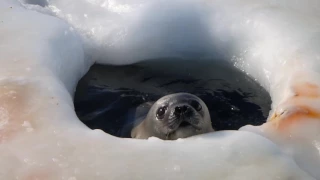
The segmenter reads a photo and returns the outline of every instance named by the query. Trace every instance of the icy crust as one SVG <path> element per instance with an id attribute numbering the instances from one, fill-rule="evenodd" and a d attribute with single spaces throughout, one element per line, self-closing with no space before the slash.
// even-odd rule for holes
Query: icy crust
<path id="1" fill-rule="evenodd" d="M 210 30 L 208 27 L 209 19 L 207 9 L 201 4 L 195 3 L 189 0 L 185 1 L 178 0 L 169 3 L 166 1 L 148 1 L 142 0 L 132 1 L 128 0 L 112 1 L 79 1 L 75 3 L 71 0 L 54 0 L 49 2 L 46 7 L 41 7 L 27 4 L 26 7 L 34 10 L 44 12 L 62 19 L 72 25 L 82 36 L 87 52 L 96 62 L 106 64 L 129 64 L 146 59 L 159 58 L 192 58 L 196 57 L 221 59 L 224 55 L 224 52 L 220 52 L 221 48 L 215 49 L 219 45 L 212 41 Z"/>
<path id="2" fill-rule="evenodd" d="M 246 132 L 223 132 L 193 139 L 179 140 L 175 142 L 167 142 L 157 139 L 152 138 L 148 141 L 134 140 L 124 140 L 107 135 L 100 131 L 89 131 L 85 129 L 73 129 L 56 128 L 39 132 L 38 135 L 29 133 L 28 135 L 22 138 L 17 138 L 14 143 L 7 144 L 4 150 L 6 160 L 12 166 L 4 166 L 5 179 L 14 179 L 11 177 L 17 177 L 21 179 L 28 177 L 36 177 L 46 179 L 115 179 L 207 179 L 238 179 L 242 180 L 251 179 L 313 179 L 303 171 L 287 156 L 280 152 L 278 148 L 271 142 L 260 136 Z M 246 143 L 242 143 L 245 138 Z"/>
<path id="3" fill-rule="evenodd" d="M 21 6 L 19 2 L 13 1 L 9 3 L 6 1 L 1 3 L 1 23 L 1 27 L 0 31 L 1 35 L 1 65 L 0 72 L 2 78 L 7 77 L 16 77 L 27 78 L 25 77 L 38 78 L 51 77 L 58 78 L 67 88 L 69 92 L 73 92 L 78 79 L 86 72 L 92 63 L 84 59 L 84 54 L 81 39 L 73 29 L 73 28 L 55 17 L 40 15 L 36 12 L 28 10 Z"/>
<path id="4" fill-rule="evenodd" d="M 319 130 L 319 64 L 317 40 L 319 32 L 318 14 L 304 7 L 286 7 L 270 1 L 237 1 L 187 2 L 180 6 L 179 3 L 169 5 L 167 1 L 137 1 L 133 4 L 129 1 L 80 1 L 55 0 L 47 1 L 28 0 L 23 3 L 39 4 L 45 7 L 25 4 L 22 6 L 18 1 L 6 0 L 0 2 L 0 62 L 0 167 L 0 179 L 16 179 L 20 180 L 41 179 L 83 180 L 90 179 L 264 179 L 319 179 Z M 139 59 L 157 57 L 160 53 L 169 56 L 183 56 L 196 39 L 206 39 L 206 43 L 196 42 L 201 47 L 192 53 L 203 53 L 211 56 L 218 52 L 217 57 L 230 57 L 238 68 L 242 69 L 254 76 L 271 94 L 274 108 L 270 114 L 268 123 L 258 127 L 247 126 L 238 131 L 218 132 L 176 141 L 164 141 L 154 138 L 147 140 L 121 139 L 113 137 L 98 130 L 91 131 L 78 120 L 73 109 L 72 95 L 77 82 L 93 62 L 89 57 L 93 57 L 100 62 L 119 64 L 131 63 Z M 171 32 L 166 32 L 172 40 L 174 49 L 169 47 L 162 25 L 166 23 L 178 26 Z M 107 23 L 98 34 L 87 34 L 96 25 Z M 110 33 L 120 32 L 117 27 L 125 26 L 128 32 L 125 36 Z M 190 38 L 180 30 L 196 26 L 201 27 L 192 29 Z M 145 42 L 141 34 L 150 35 L 154 43 Z M 147 47 L 149 43 L 148 54 L 139 54 L 137 50 Z M 87 17 L 98 16 L 88 21 L 81 21 L 86 13 Z M 202 37 L 197 37 L 197 29 L 203 30 Z M 180 44 L 175 41 L 184 37 L 188 39 Z M 102 45 L 112 42 L 114 37 L 116 44 Z M 148 27 L 146 22 L 155 23 Z M 60 19 L 53 17 L 57 15 Z"/>

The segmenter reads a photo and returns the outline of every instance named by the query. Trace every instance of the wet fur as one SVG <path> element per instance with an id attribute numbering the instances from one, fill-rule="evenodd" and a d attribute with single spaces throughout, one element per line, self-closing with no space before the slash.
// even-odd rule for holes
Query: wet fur
<path id="1" fill-rule="evenodd" d="M 154 103 L 149 103 L 143 104 L 145 113 L 140 110 L 136 114 L 136 118 L 133 124 L 133 128 L 131 132 L 131 137 L 139 139 L 146 139 L 153 136 L 161 139 L 168 140 L 174 140 L 180 138 L 184 138 L 189 137 L 194 135 L 206 133 L 214 131 L 212 128 L 210 115 L 207 107 L 201 99 L 196 96 L 186 93 L 178 93 L 165 96 L 160 99 Z M 175 116 L 172 108 L 176 107 L 176 104 L 187 104 L 186 101 L 191 100 L 195 100 L 201 104 L 202 110 L 198 112 L 193 108 L 190 108 L 188 116 L 184 116 L 185 120 L 193 124 L 197 124 L 197 126 L 201 127 L 201 130 L 197 130 L 196 128 L 189 126 L 181 128 L 180 127 L 176 130 L 171 130 L 177 128 L 180 124 L 182 120 Z M 155 115 L 158 108 L 169 103 L 175 104 L 175 106 L 169 105 L 165 115 L 165 120 L 161 121 L 157 119 Z M 148 107 L 150 111 L 146 112 Z"/>

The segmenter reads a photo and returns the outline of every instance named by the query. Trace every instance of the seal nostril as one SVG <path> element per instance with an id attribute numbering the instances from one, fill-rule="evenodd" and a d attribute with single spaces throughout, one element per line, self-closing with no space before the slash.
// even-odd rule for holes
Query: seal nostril
<path id="1" fill-rule="evenodd" d="M 188 108 L 187 106 L 178 106 L 176 107 L 175 108 L 175 114 L 179 114 L 187 112 Z"/>
<path id="2" fill-rule="evenodd" d="M 178 107 L 175 107 L 175 112 L 176 114 L 180 114 L 182 112 L 182 108 L 180 106 L 176 106 Z"/>
<path id="3" fill-rule="evenodd" d="M 187 106 L 183 106 L 182 108 L 182 112 L 186 112 L 188 109 L 188 107 Z"/>

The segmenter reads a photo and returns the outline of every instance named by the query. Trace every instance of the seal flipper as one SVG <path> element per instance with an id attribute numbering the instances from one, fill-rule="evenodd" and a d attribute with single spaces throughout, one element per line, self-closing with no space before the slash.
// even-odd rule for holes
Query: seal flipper
<path id="1" fill-rule="evenodd" d="M 127 119 L 126 123 L 125 123 L 123 128 L 120 131 L 119 136 L 125 138 L 131 138 L 131 131 L 132 131 L 134 127 L 138 126 L 144 119 L 148 113 L 150 109 L 155 102 L 146 102 L 144 103 L 139 105 L 138 107 L 130 109 L 128 112 Z"/>

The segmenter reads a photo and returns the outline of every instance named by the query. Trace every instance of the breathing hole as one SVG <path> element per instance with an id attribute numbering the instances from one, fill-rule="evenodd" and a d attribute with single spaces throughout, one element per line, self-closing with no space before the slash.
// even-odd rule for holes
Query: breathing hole
<path id="1" fill-rule="evenodd" d="M 176 59 L 159 59 L 146 61 L 132 65 L 124 66 L 94 65 L 84 77 L 79 81 L 74 100 L 76 113 L 81 121 L 91 129 L 100 129 L 112 135 L 117 136 L 126 123 L 132 120 L 134 111 L 136 107 L 146 102 L 155 101 L 165 95 L 180 92 L 186 92 L 194 94 L 201 98 L 207 104 L 212 120 L 212 125 L 215 130 L 236 130 L 243 126 L 248 124 L 255 125 L 260 125 L 265 122 L 270 109 L 271 101 L 269 94 L 255 81 L 249 76 L 235 68 L 231 65 L 222 61 L 214 60 L 209 60 L 205 61 Z"/>

